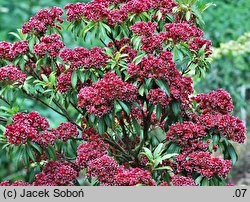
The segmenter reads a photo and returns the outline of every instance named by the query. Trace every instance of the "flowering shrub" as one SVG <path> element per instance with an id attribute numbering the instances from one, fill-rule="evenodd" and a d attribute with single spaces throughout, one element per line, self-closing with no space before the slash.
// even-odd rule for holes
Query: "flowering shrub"
<path id="1" fill-rule="evenodd" d="M 39 11 L 35 16 L 31 17 L 15 35 L 20 40 L 14 43 L 0 42 L 0 98 L 3 105 L 0 109 L 0 118 L 2 134 L 0 138 L 3 149 L 14 155 L 14 160 L 24 166 L 28 174 L 27 181 L 3 181 L 0 185 L 4 186 L 35 185 L 63 186 L 80 185 L 122 186 L 146 185 L 151 186 L 201 186 L 226 185 L 226 179 L 232 167 L 237 162 L 237 155 L 231 142 L 244 143 L 246 136 L 246 129 L 242 121 L 232 115 L 233 107 L 231 96 L 221 88 L 206 94 L 194 95 L 193 82 L 192 77 L 203 75 L 209 65 L 208 58 L 211 54 L 211 41 L 203 38 L 204 34 L 200 27 L 202 23 L 201 14 L 209 5 L 197 5 L 196 1 L 184 0 L 175 1 L 171 0 L 95 0 L 88 3 L 69 4 L 65 6 L 66 13 L 60 8 L 55 7 Z M 29 109 L 23 109 L 15 98 L 14 94 L 19 94 L 23 98 L 36 100 L 68 120 L 60 124 L 55 128 L 51 127 L 48 119 Z M 90 36 L 98 39 L 103 46 L 89 49 L 82 47 L 67 48 L 60 33 L 64 26 L 73 36 L 86 40 Z"/>

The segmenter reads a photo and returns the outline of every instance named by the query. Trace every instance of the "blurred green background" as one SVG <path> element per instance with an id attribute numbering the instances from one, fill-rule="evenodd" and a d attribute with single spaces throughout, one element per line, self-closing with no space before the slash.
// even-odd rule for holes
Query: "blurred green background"
<path id="1" fill-rule="evenodd" d="M 250 0 L 203 0 L 203 2 L 212 2 L 217 5 L 210 8 L 205 12 L 204 17 L 205 25 L 204 30 L 207 38 L 212 40 L 214 49 L 213 60 L 212 65 L 205 78 L 200 79 L 198 78 L 195 79 L 195 88 L 197 93 L 206 92 L 219 88 L 223 88 L 230 92 L 233 98 L 234 103 L 236 107 L 234 113 L 246 122 L 247 128 L 250 128 L 250 78 L 250 25 L 249 21 L 250 15 Z M 0 0 L 0 41 L 13 41 L 15 38 L 7 33 L 11 32 L 15 32 L 17 28 L 21 28 L 22 24 L 26 21 L 40 9 L 50 6 L 57 6 L 62 7 L 68 3 L 79 2 L 74 0 Z M 238 149 L 240 160 L 237 165 L 233 170 L 230 177 L 231 181 L 237 184 L 245 184 L 250 185 L 250 156 L 249 143 L 247 142 L 244 146 Z M 52 120 L 62 121 L 62 118 L 57 116 L 49 110 L 44 110 L 43 106 L 38 106 L 33 102 L 26 102 L 26 107 L 37 110 L 43 115 Z M 64 35 L 66 43 L 71 45 L 69 46 L 80 45 L 89 47 L 93 44 L 72 40 L 69 34 L 65 31 Z M 8 168 L 4 169 L 0 169 L 0 180 L 9 173 L 13 173 L 13 168 Z M 0 158 L 0 165 L 5 165 L 9 159 Z M 13 175 L 6 178 L 3 180 L 13 179 Z M 20 173 L 15 176 L 18 180 Z"/>

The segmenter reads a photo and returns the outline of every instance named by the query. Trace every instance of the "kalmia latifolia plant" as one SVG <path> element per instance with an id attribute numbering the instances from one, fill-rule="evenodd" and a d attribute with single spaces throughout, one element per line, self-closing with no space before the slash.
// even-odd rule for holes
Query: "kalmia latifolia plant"
<path id="1" fill-rule="evenodd" d="M 203 5 L 195 0 L 95 0 L 88 3 L 67 4 L 64 11 L 57 7 L 40 10 L 37 14 L 29 19 L 15 35 L 19 39 L 16 43 L 0 42 L 0 77 L 1 91 L 0 98 L 2 102 L 0 120 L 2 133 L 1 140 L 2 148 L 19 166 L 24 165 L 27 181 L 3 181 L 0 185 L 69 186 L 67 185 L 116 186 L 208 186 L 227 185 L 226 179 L 232 167 L 237 162 L 237 155 L 232 143 L 244 143 L 246 131 L 243 122 L 231 114 L 234 108 L 230 95 L 221 88 L 206 94 L 195 95 L 192 85 L 192 76 L 202 76 L 208 67 L 209 57 L 211 53 L 211 41 L 203 38 L 204 34 L 200 27 L 203 23 L 201 14 L 210 4 Z M 53 128 L 51 127 L 49 121 L 38 112 L 22 108 L 23 99 L 31 99 L 64 117 L 66 121 Z M 89 49 L 85 47 L 66 47 L 60 34 L 63 29 L 74 38 L 85 41 L 93 39 L 98 40 L 102 45 Z"/>

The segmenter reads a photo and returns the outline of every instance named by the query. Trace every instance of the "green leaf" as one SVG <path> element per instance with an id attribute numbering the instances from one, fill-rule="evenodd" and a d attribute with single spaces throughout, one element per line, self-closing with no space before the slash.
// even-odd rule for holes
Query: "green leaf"
<path id="1" fill-rule="evenodd" d="M 170 159 L 171 158 L 178 155 L 177 153 L 172 153 L 174 154 L 167 154 L 162 157 L 162 160 Z"/>
<path id="2" fill-rule="evenodd" d="M 147 149 L 149 148 L 143 147 L 144 152 L 140 153 L 143 154 L 145 154 L 150 161 L 153 161 L 153 156 L 151 150 Z"/>
<path id="3" fill-rule="evenodd" d="M 238 156 L 233 146 L 230 144 L 227 148 L 229 154 L 232 161 L 232 165 L 235 165 L 236 161 L 237 163 L 238 157 Z"/>
<path id="4" fill-rule="evenodd" d="M 171 170 L 172 172 L 172 168 L 169 166 L 162 166 L 164 167 L 160 167 L 153 170 Z"/>
<path id="5" fill-rule="evenodd" d="M 77 78 L 78 80 L 77 75 L 77 71 L 73 71 L 71 79 L 73 89 L 74 88 L 76 88 L 77 82 Z"/>
<path id="6" fill-rule="evenodd" d="M 156 119 L 159 120 L 160 120 L 162 112 L 162 106 L 159 104 L 157 104 L 156 111 Z"/>
<path id="7" fill-rule="evenodd" d="M 103 137 L 104 134 L 106 130 L 106 125 L 103 117 L 99 118 L 98 126 L 98 130 L 101 136 Z"/>
<path id="8" fill-rule="evenodd" d="M 140 135 L 141 133 L 141 126 L 140 125 L 135 118 L 132 118 L 132 123 L 134 127 L 137 134 Z"/>
<path id="9" fill-rule="evenodd" d="M 201 175 L 195 179 L 195 181 L 196 185 L 200 185 L 201 181 L 203 180 L 204 176 Z"/>
<path id="10" fill-rule="evenodd" d="M 181 112 L 180 105 L 178 102 L 172 102 L 172 108 L 175 116 L 176 116 Z"/>
<path id="11" fill-rule="evenodd" d="M 127 114 L 128 115 L 130 115 L 130 107 L 126 104 L 123 102 L 119 100 L 118 101 L 118 102 L 122 108 Z"/>
<path id="12" fill-rule="evenodd" d="M 26 151 L 28 155 L 33 162 L 36 162 L 36 158 L 35 158 L 34 154 L 29 146 L 26 146 Z"/>
<path id="13" fill-rule="evenodd" d="M 158 156 L 160 156 L 160 153 L 161 155 L 162 149 L 164 144 L 162 143 L 161 143 L 155 148 L 157 149 L 155 149 L 153 154 L 156 159 Z"/>
<path id="14" fill-rule="evenodd" d="M 209 186 L 209 181 L 206 177 L 202 180 L 201 185 L 204 186 Z"/>
<path id="15" fill-rule="evenodd" d="M 169 87 L 165 81 L 158 79 L 155 80 L 155 81 L 158 86 L 163 90 L 164 90 L 166 94 L 170 97 L 170 91 Z"/>
<path id="16" fill-rule="evenodd" d="M 191 17 L 191 12 L 189 10 L 186 14 L 186 16 L 185 16 L 187 21 L 189 21 Z"/>

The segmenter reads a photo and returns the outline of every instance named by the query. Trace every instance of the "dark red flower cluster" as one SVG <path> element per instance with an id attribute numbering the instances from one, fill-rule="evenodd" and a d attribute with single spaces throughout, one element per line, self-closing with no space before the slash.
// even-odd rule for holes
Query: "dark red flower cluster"
<path id="1" fill-rule="evenodd" d="M 115 9 L 113 10 L 109 10 L 109 14 L 107 19 L 108 21 L 108 25 L 112 27 L 123 22 L 128 18 L 128 14 L 125 10 L 119 9 Z"/>
<path id="2" fill-rule="evenodd" d="M 26 183 L 28 182 L 20 181 L 16 181 L 12 183 L 9 181 L 2 181 L 4 182 L 0 182 L 0 186 L 32 186 L 32 184 Z"/>
<path id="3" fill-rule="evenodd" d="M 175 186 L 198 186 L 194 183 L 196 182 L 190 177 L 188 177 L 175 175 L 171 178 L 171 181 L 174 187 Z"/>
<path id="4" fill-rule="evenodd" d="M 85 18 L 91 21 L 100 21 L 107 18 L 109 14 L 109 9 L 106 7 L 109 5 L 102 3 L 100 3 L 93 1 L 88 3 L 84 5 L 84 10 L 82 11 Z"/>
<path id="5" fill-rule="evenodd" d="M 90 161 L 91 161 L 101 157 L 105 155 L 107 155 L 107 151 L 108 147 L 106 144 L 104 144 L 103 140 L 99 139 L 94 141 L 88 142 L 82 144 L 77 148 L 77 152 L 76 165 L 80 166 L 82 168 L 86 168 Z"/>
<path id="6" fill-rule="evenodd" d="M 228 174 L 231 168 L 231 160 L 225 160 L 221 158 L 217 157 L 212 157 L 210 153 L 206 152 L 193 152 L 186 157 L 186 156 L 182 155 L 177 156 L 176 159 L 177 163 L 179 163 L 179 171 L 187 171 L 188 173 L 197 172 L 206 177 L 211 178 L 217 176 L 225 178 Z"/>
<path id="7" fill-rule="evenodd" d="M 16 84 L 21 85 L 25 82 L 26 78 L 26 74 L 22 73 L 22 71 L 17 67 L 11 64 L 0 68 L 0 83 L 4 83 L 9 84 L 18 83 Z"/>
<path id="8" fill-rule="evenodd" d="M 116 175 L 118 171 L 118 166 L 115 160 L 112 158 L 106 155 L 104 155 L 89 162 L 88 167 L 87 176 L 90 176 L 97 177 L 99 182 L 106 186 L 108 185 L 112 185 L 113 182 Z"/>
<path id="9" fill-rule="evenodd" d="M 78 95 L 78 106 L 82 108 L 86 108 L 89 113 L 94 114 L 101 116 L 108 113 L 113 109 L 115 99 L 116 100 L 120 100 L 129 102 L 134 101 L 137 97 L 137 88 L 133 85 L 129 83 L 123 82 L 120 77 L 118 77 L 115 73 L 111 72 L 105 74 L 103 79 L 100 80 L 89 87 L 85 87 L 81 89 Z"/>
<path id="10" fill-rule="evenodd" d="M 111 47 L 115 49 L 114 53 L 113 51 L 114 56 L 117 52 L 118 51 L 120 51 L 121 54 L 127 54 L 128 56 L 122 59 L 125 59 L 127 63 L 133 62 L 132 61 L 137 55 L 138 51 L 133 49 L 132 47 L 133 45 L 130 39 L 126 38 L 124 38 L 120 40 L 115 40 L 114 42 L 110 42 L 108 45 L 109 48 L 111 48 Z"/>
<path id="11" fill-rule="evenodd" d="M 58 139 L 59 139 L 66 142 L 67 141 L 72 137 L 76 137 L 80 134 L 79 133 L 77 129 L 76 125 L 73 124 L 69 122 L 64 122 L 66 123 L 62 123 L 57 127 L 56 131 Z"/>
<path id="12" fill-rule="evenodd" d="M 244 143 L 246 139 L 246 132 L 247 134 L 246 128 L 243 122 L 243 121 L 238 118 L 231 115 L 218 113 L 205 113 L 207 114 L 202 114 L 198 117 L 198 121 L 203 125 L 205 126 L 207 130 L 211 131 L 215 134 L 220 134 L 231 140 L 235 142 L 242 143 Z"/>
<path id="13" fill-rule="evenodd" d="M 76 69 L 82 67 L 86 68 L 84 69 L 95 68 L 100 68 L 106 66 L 107 62 L 109 58 L 104 52 L 104 49 L 97 47 L 95 47 L 89 50 L 85 48 L 81 47 L 78 47 L 74 49 L 65 49 L 61 51 L 60 56 L 63 60 L 65 63 L 69 63 L 71 68 L 72 69 Z"/>
<path id="14" fill-rule="evenodd" d="M 131 64 L 133 63 L 128 64 L 128 68 L 127 71 L 130 77 L 139 77 L 139 80 L 144 80 L 142 79 L 146 78 L 163 79 L 167 77 L 168 73 L 171 69 L 175 68 L 175 64 L 172 60 L 172 53 L 170 52 L 164 51 L 160 56 L 156 57 L 155 57 L 151 54 L 148 55 L 148 57 L 143 57 L 140 63 L 136 65 L 137 64 Z"/>
<path id="15" fill-rule="evenodd" d="M 164 49 L 162 47 L 163 42 L 166 41 L 167 37 L 167 35 L 165 32 L 161 32 L 158 34 L 154 34 L 154 30 L 155 31 L 157 27 L 157 23 L 149 22 L 138 22 L 136 23 L 130 27 L 131 31 L 132 31 L 136 34 L 142 37 L 141 41 L 142 43 L 141 50 L 143 50 L 148 53 L 152 53 L 156 50 L 160 50 Z"/>
<path id="16" fill-rule="evenodd" d="M 49 27 L 55 27 L 59 29 L 60 29 L 60 26 L 56 24 L 57 20 L 60 24 L 61 23 L 64 21 L 61 18 L 62 14 L 63 16 L 63 11 L 62 9 L 57 7 L 54 7 L 50 9 L 45 9 L 41 10 L 34 16 L 29 19 L 29 21 L 24 24 L 22 28 L 22 31 L 24 34 L 31 33 L 37 34 L 42 33 L 42 34 L 46 32 Z"/>
<path id="17" fill-rule="evenodd" d="M 207 57 L 212 54 L 212 52 L 211 48 L 212 42 L 209 40 L 203 39 L 199 37 L 197 37 L 193 38 L 189 43 L 189 47 L 191 51 L 192 50 L 196 52 L 200 52 L 199 51 L 204 45 L 206 46 L 204 50 L 205 54 L 206 58 Z"/>
<path id="18" fill-rule="evenodd" d="M 21 113 L 17 113 L 17 114 L 13 116 L 13 123 L 10 124 L 6 126 L 6 130 L 4 134 L 8 139 L 9 143 L 18 145 L 21 144 L 26 144 L 27 140 L 30 139 L 30 140 L 39 144 L 45 147 L 49 144 L 54 144 L 56 137 L 54 130 L 48 132 L 49 124 L 48 120 L 41 116 L 36 112 L 33 111 L 28 114 Z"/>
<path id="19" fill-rule="evenodd" d="M 71 71 L 67 71 L 69 72 L 64 73 L 57 77 L 57 90 L 61 93 L 65 93 L 71 90 L 72 88 L 72 83 L 71 81 L 72 73 Z"/>
<path id="20" fill-rule="evenodd" d="M 78 173 L 70 163 L 50 161 L 51 162 L 46 163 L 45 167 L 44 167 L 42 172 L 36 175 L 35 181 L 33 182 L 33 186 L 67 186 L 74 185 L 75 178 L 77 177 Z"/>
<path id="21" fill-rule="evenodd" d="M 115 176 L 114 183 L 115 186 L 134 186 L 140 184 L 148 186 L 155 186 L 156 184 L 154 180 L 152 179 L 149 171 L 139 168 L 130 168 L 128 169 L 120 169 L 120 172 Z"/>
<path id="22" fill-rule="evenodd" d="M 169 97 L 168 96 L 165 91 L 159 88 L 155 89 L 153 89 L 148 92 L 147 98 L 150 102 L 151 103 L 155 105 L 159 104 L 163 106 L 167 106 L 171 101 L 172 99 Z"/>
<path id="23" fill-rule="evenodd" d="M 58 56 L 60 51 L 64 46 L 63 42 L 61 41 L 60 40 L 61 36 L 57 34 L 52 34 L 52 35 L 41 37 L 41 41 L 40 43 L 35 45 L 34 48 L 34 52 L 37 56 L 42 57 L 44 57 L 47 53 L 50 57 L 54 58 Z"/>
<path id="24" fill-rule="evenodd" d="M 0 59 L 10 60 L 12 59 L 10 53 L 10 52 L 12 45 L 11 43 L 3 41 L 1 41 L 0 44 Z"/>
<path id="25" fill-rule="evenodd" d="M 27 40 L 22 40 L 24 41 L 20 41 L 13 43 L 13 44 L 10 50 L 10 54 L 12 58 L 14 58 L 20 55 L 24 55 L 25 54 L 29 51 L 29 47 L 28 42 Z"/>
<path id="26" fill-rule="evenodd" d="M 79 2 L 77 3 L 67 4 L 64 8 L 68 11 L 66 12 L 67 16 L 67 21 L 71 22 L 74 21 L 81 21 L 83 17 L 83 13 L 85 5 L 85 3 Z"/>
<path id="27" fill-rule="evenodd" d="M 155 31 L 157 27 L 157 23 L 153 22 L 136 22 L 135 24 L 130 27 L 130 30 L 135 34 L 141 36 L 146 36 L 148 37 L 152 35 Z"/>
<path id="28" fill-rule="evenodd" d="M 100 136 L 95 129 L 91 128 L 86 128 L 86 129 L 82 131 L 82 139 L 89 142 L 94 142 L 99 140 L 100 139 L 102 138 Z"/>
<path id="29" fill-rule="evenodd" d="M 187 23 L 169 23 L 165 25 L 165 26 L 167 33 L 167 38 L 172 39 L 174 43 L 182 41 L 189 41 L 191 38 L 196 37 L 200 37 L 204 35 L 204 34 L 202 30 L 198 28 L 193 25 L 191 25 Z"/>
<path id="30" fill-rule="evenodd" d="M 121 5 L 121 10 L 123 10 L 127 12 L 128 13 L 132 13 L 139 14 L 143 12 L 148 11 L 152 6 L 152 0 L 130 0 L 132 1 L 127 1 L 125 4 Z"/>
<path id="31" fill-rule="evenodd" d="M 203 113 L 206 113 L 212 111 L 221 112 L 219 113 L 226 114 L 232 112 L 234 108 L 232 101 L 232 99 L 229 93 L 222 89 L 220 89 L 211 92 L 207 94 L 200 94 L 193 98 L 199 105 L 198 104 L 199 109 L 203 110 Z"/>
<path id="32" fill-rule="evenodd" d="M 177 123 L 173 125 L 169 126 L 169 130 L 166 134 L 166 140 L 170 140 L 175 143 L 181 147 L 181 152 L 184 154 L 199 150 L 203 151 L 208 149 L 208 145 L 203 143 L 201 139 L 203 137 L 207 135 L 205 131 L 206 127 L 199 124 L 196 124 L 190 121 L 187 121 L 183 123 Z"/>
<path id="33" fill-rule="evenodd" d="M 0 42 L 0 59 L 3 59 L 11 61 L 16 57 L 22 55 L 26 54 L 29 50 L 28 41 L 26 40 L 21 40 L 23 41 L 16 42 L 12 44 L 4 41 L 2 42 Z"/>

